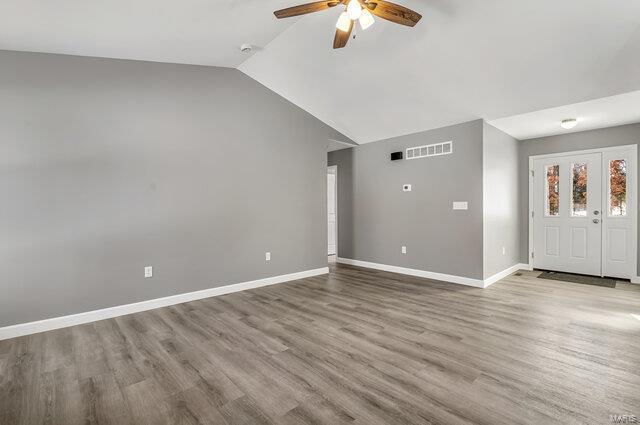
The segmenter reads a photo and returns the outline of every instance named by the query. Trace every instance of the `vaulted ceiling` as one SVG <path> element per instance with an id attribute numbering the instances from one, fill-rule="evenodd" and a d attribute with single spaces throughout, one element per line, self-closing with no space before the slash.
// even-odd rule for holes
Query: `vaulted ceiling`
<path id="1" fill-rule="evenodd" d="M 54 53 L 163 62 L 236 67 L 248 57 L 238 49 L 242 43 L 252 43 L 260 48 L 266 45 L 291 25 L 299 18 L 278 21 L 273 14 L 273 10 L 289 6 L 291 0 L 93 0 L 1 0 L 0 5 L 0 49 Z"/>
<path id="2" fill-rule="evenodd" d="M 300 18 L 276 20 L 271 11 L 304 2 L 300 0 L 185 0 L 178 2 L 159 0 L 88 2 L 84 0 L 6 0 L 0 3 L 0 49 L 47 52 L 235 67 L 358 142 L 368 142 L 479 118 L 500 123 L 499 119 L 620 94 L 640 90 L 640 2 L 627 0 L 395 0 L 423 14 L 422 20 L 413 29 L 378 20 L 369 30 L 358 32 L 345 49 L 332 50 L 334 26 L 340 11 L 338 7 Z M 237 49 L 244 42 L 259 47 L 248 57 Z"/>

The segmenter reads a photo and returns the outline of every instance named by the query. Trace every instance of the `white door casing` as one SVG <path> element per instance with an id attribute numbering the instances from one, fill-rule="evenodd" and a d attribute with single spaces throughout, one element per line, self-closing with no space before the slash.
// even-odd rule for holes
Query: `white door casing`
<path id="1" fill-rule="evenodd" d="M 637 207 L 636 167 L 637 149 L 635 145 L 530 157 L 529 196 L 529 255 L 530 267 L 575 273 L 635 279 L 637 264 Z M 610 169 L 612 160 L 618 168 L 615 201 L 613 211 L 610 207 L 611 195 L 611 182 Z M 620 170 L 626 171 L 626 208 L 620 209 Z M 557 186 L 559 202 L 551 207 L 549 192 L 555 193 L 554 177 L 557 172 Z M 585 189 L 584 174 L 586 174 L 586 204 L 579 189 Z M 573 179 L 579 183 L 573 187 Z M 577 203 L 573 203 L 574 193 Z"/>
<path id="2" fill-rule="evenodd" d="M 330 169 L 333 167 L 329 167 L 327 177 L 327 207 L 328 227 L 327 225 L 328 233 L 327 237 L 328 243 L 328 255 L 335 255 L 337 242 L 336 239 L 337 222 L 336 193 L 336 176 L 335 169 Z"/>

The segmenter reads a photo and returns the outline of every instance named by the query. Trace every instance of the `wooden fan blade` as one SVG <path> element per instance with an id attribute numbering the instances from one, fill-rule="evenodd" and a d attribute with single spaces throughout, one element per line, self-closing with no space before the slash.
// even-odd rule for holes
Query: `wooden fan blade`
<path id="1" fill-rule="evenodd" d="M 366 7 L 370 10 L 372 14 L 395 23 L 412 27 L 421 19 L 421 15 L 414 11 L 405 7 L 389 2 L 382 0 L 371 0 L 366 3 Z"/>
<path id="2" fill-rule="evenodd" d="M 333 48 L 336 49 L 345 47 L 348 41 L 352 31 L 354 25 L 354 21 L 350 19 L 350 25 L 348 31 L 342 31 L 337 29 L 334 37 Z"/>
<path id="3" fill-rule="evenodd" d="M 335 6 L 341 3 L 338 1 L 319 1 L 311 3 L 295 6 L 279 10 L 274 12 L 274 14 L 278 19 L 296 16 L 321 11 Z"/>

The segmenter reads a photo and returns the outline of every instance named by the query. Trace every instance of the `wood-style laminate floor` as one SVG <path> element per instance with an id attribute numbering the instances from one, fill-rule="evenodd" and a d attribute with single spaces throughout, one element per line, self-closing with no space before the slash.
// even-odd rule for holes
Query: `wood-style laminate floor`
<path id="1" fill-rule="evenodd" d="M 337 264 L 330 274 L 0 342 L 0 424 L 253 424 L 270 423 L 293 424 L 532 424 L 611 423 L 611 415 L 640 415 L 640 287 L 627 284 L 614 289 L 536 279 L 534 271 L 507 278 L 484 290 Z"/>

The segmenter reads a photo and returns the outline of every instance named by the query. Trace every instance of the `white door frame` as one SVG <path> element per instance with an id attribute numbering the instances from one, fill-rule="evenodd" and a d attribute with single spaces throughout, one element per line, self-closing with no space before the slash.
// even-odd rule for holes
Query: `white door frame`
<path id="1" fill-rule="evenodd" d="M 338 210 L 338 172 L 337 165 L 327 166 L 327 174 L 333 174 L 336 176 L 335 179 L 334 197 L 335 197 L 334 203 L 335 207 L 335 236 L 334 234 L 335 242 L 335 256 L 337 261 L 338 255 L 338 251 L 339 247 L 338 242 L 338 215 L 339 217 Z M 327 245 L 329 244 L 324 244 Z"/>
<path id="2" fill-rule="evenodd" d="M 528 187 L 529 192 L 528 203 L 528 220 L 529 224 L 528 239 L 528 265 L 529 270 L 533 270 L 534 232 L 534 219 L 533 215 L 534 203 L 534 191 L 533 168 L 535 160 L 552 157 L 579 155 L 583 154 L 611 152 L 627 150 L 632 150 L 636 159 L 636 170 L 632 173 L 631 184 L 632 193 L 637 214 L 638 202 L 637 193 L 638 195 L 637 178 L 638 173 L 637 152 L 637 145 L 629 145 L 617 146 L 558 153 L 535 155 L 529 156 L 528 169 L 528 178 L 529 182 Z M 637 217 L 632 223 L 633 253 L 632 257 L 634 274 L 630 277 L 633 283 L 640 283 L 640 279 L 637 275 Z M 608 177 L 605 177 L 605 170 L 603 170 L 603 187 L 606 187 Z M 606 195 L 606 190 L 603 190 L 603 203 L 608 201 L 608 195 Z"/>

